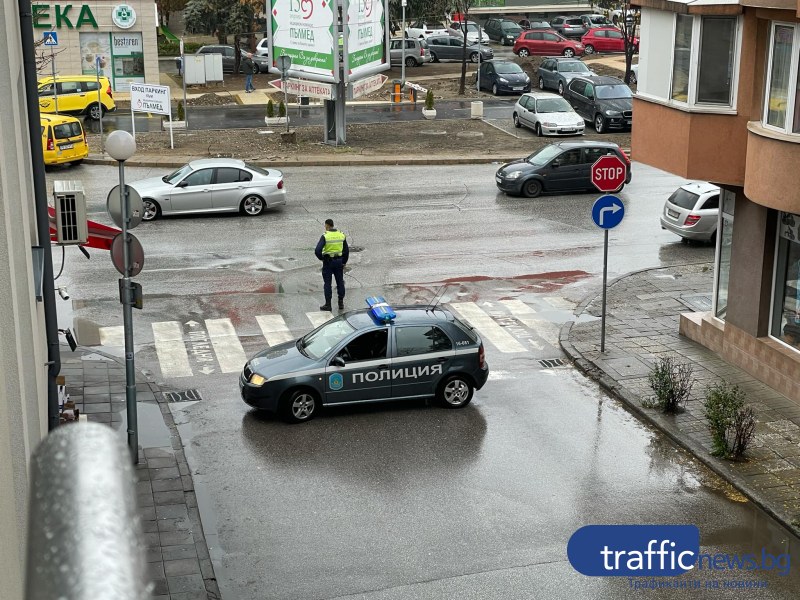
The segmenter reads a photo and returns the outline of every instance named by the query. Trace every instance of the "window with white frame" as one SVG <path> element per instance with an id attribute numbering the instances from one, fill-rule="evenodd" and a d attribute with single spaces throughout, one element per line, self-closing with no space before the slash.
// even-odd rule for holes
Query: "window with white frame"
<path id="1" fill-rule="evenodd" d="M 796 24 L 772 23 L 769 50 L 768 78 L 766 87 L 764 113 L 762 120 L 765 125 L 785 133 L 800 134 L 800 74 L 798 66 L 800 59 L 800 27 Z"/>
<path id="2" fill-rule="evenodd" d="M 739 21 L 738 17 L 721 16 L 696 16 L 676 14 L 675 21 L 670 98 L 674 101 L 691 106 L 702 106 L 731 108 L 735 106 L 735 96 L 738 65 Z"/>

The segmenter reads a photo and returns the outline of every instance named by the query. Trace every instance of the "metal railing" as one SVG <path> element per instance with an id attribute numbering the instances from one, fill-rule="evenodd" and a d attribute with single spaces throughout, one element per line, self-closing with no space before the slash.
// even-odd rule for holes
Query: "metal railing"
<path id="1" fill-rule="evenodd" d="M 29 509 L 26 600 L 144 600 L 150 597 L 145 570 L 143 537 L 136 505 L 135 476 L 128 449 L 111 427 L 82 422 L 58 427 L 39 445 L 32 458 Z"/>

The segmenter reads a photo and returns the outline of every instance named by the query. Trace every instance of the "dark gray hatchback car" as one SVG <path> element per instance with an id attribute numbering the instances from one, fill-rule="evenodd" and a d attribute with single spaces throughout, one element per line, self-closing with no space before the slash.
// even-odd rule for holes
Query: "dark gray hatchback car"
<path id="1" fill-rule="evenodd" d="M 610 129 L 623 129 L 632 127 L 632 91 L 622 80 L 613 77 L 601 76 L 581 76 L 571 80 L 564 92 L 564 96 L 578 114 L 582 116 L 585 120 L 593 123 L 597 133 L 603 133 Z"/>
<path id="2" fill-rule="evenodd" d="M 481 338 L 473 328 L 440 306 L 405 306 L 394 309 L 394 318 L 385 321 L 375 316 L 372 309 L 350 311 L 340 315 L 299 339 L 278 345 L 258 353 L 247 362 L 240 376 L 239 387 L 244 402 L 253 407 L 279 413 L 290 423 L 309 421 L 323 405 L 343 405 L 435 396 L 441 405 L 448 408 L 462 408 L 471 401 L 474 390 L 481 389 L 487 380 L 489 371 Z"/>
<path id="3" fill-rule="evenodd" d="M 626 164 L 627 170 L 625 183 L 631 182 L 631 163 L 626 154 L 615 143 L 589 140 L 576 140 L 557 143 L 546 146 L 527 157 L 504 165 L 497 171 L 495 176 L 497 187 L 505 193 L 530 197 L 536 197 L 543 193 L 556 193 L 596 190 L 591 181 L 591 168 L 595 161 L 606 154 L 615 154 Z"/>

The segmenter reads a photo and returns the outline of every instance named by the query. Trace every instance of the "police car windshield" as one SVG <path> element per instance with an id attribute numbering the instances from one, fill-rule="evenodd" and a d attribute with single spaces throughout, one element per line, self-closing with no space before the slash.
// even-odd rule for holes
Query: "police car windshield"
<path id="1" fill-rule="evenodd" d="M 326 355 L 330 350 L 355 330 L 342 316 L 328 322 L 300 339 L 298 343 L 298 349 L 305 354 L 315 359 L 319 359 Z"/>

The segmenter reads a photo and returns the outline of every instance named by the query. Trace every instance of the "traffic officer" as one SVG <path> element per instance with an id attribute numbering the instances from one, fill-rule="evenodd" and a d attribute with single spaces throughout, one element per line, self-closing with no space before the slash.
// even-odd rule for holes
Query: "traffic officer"
<path id="1" fill-rule="evenodd" d="M 321 237 L 315 249 L 315 255 L 323 262 L 322 272 L 324 287 L 325 304 L 319 307 L 321 311 L 332 311 L 331 305 L 332 295 L 331 278 L 335 276 L 336 282 L 339 310 L 344 308 L 345 287 L 343 275 L 343 268 L 349 257 L 349 250 L 345 234 L 337 230 L 332 219 L 325 219 L 325 232 Z"/>

